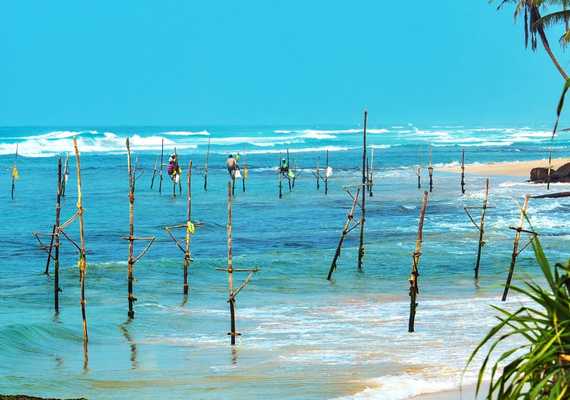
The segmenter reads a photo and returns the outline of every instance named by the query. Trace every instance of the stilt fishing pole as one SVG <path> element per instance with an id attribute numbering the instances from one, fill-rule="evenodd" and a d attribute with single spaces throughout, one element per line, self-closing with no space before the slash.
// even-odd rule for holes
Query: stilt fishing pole
<path id="1" fill-rule="evenodd" d="M 364 247 L 364 242 L 365 214 L 366 210 L 365 206 L 366 192 L 366 184 L 367 178 L 366 174 L 367 156 L 367 142 L 366 144 L 367 126 L 368 113 L 366 109 L 364 112 L 363 133 L 363 141 L 362 164 L 362 186 L 361 207 L 360 230 L 359 245 L 357 266 L 360 273 L 363 269 L 362 267 L 363 261 L 365 248 Z"/>

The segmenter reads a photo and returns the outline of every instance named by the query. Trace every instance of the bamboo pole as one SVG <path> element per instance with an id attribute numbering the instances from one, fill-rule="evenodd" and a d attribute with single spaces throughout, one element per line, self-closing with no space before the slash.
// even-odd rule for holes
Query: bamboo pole
<path id="1" fill-rule="evenodd" d="M 164 139 L 162 139 L 161 144 L 161 153 L 160 157 L 159 174 L 159 192 L 161 195 L 162 191 L 163 174 L 164 158 L 163 160 L 164 152 Z"/>
<path id="2" fill-rule="evenodd" d="M 367 110 L 364 111 L 363 134 L 363 141 L 362 164 L 362 184 L 361 209 L 360 228 L 359 245 L 357 265 L 359 273 L 363 270 L 362 266 L 365 248 L 364 245 L 365 212 L 366 186 L 366 173 L 367 151 L 366 137 L 367 133 L 367 122 L 368 114 Z"/>
<path id="3" fill-rule="evenodd" d="M 418 150 L 418 166 L 416 170 L 417 180 L 417 188 L 420 189 L 421 189 L 421 150 Z"/>
<path id="4" fill-rule="evenodd" d="M 428 192 L 424 190 L 424 194 L 418 224 L 418 232 L 414 252 L 412 256 L 412 271 L 409 279 L 410 287 L 409 293 L 410 299 L 410 310 L 408 330 L 410 333 L 414 332 L 415 318 L 418 304 L 417 301 L 417 296 L 419 292 L 418 280 L 419 276 L 419 265 L 421 254 L 423 238 L 423 227 L 426 210 L 428 202 Z"/>
<path id="5" fill-rule="evenodd" d="M 462 194 L 465 194 L 465 151 L 466 150 L 462 149 L 461 164 L 461 181 L 460 186 L 461 184 L 461 190 Z"/>
<path id="6" fill-rule="evenodd" d="M 502 301 L 506 301 L 514 272 L 515 267 L 517 258 L 520 253 L 519 248 L 519 243 L 525 220 L 528 207 L 529 197 L 531 196 L 526 195 L 524 199 L 523 205 L 520 211 L 520 217 L 518 226 L 515 230 L 515 236 L 513 244 L 513 249 L 510 267 L 509 270 L 504 290 L 502 297 Z"/>
<path id="7" fill-rule="evenodd" d="M 484 227 L 486 212 L 488 206 L 489 184 L 489 178 L 487 178 L 485 188 L 485 195 L 482 208 L 479 227 L 479 237 L 478 248 L 475 267 L 475 280 L 479 280 L 479 273 L 481 256 L 482 252 L 482 248 L 485 244 L 484 239 L 484 235 L 485 227 Z"/>
<path id="8" fill-rule="evenodd" d="M 15 156 L 11 173 L 11 199 L 14 200 L 15 194 L 15 182 L 19 175 L 17 168 L 18 148 L 18 144 L 16 144 L 16 149 Z"/>
<path id="9" fill-rule="evenodd" d="M 351 226 L 354 220 L 354 215 L 355 209 L 358 203 L 358 199 L 360 192 L 360 188 L 358 188 L 354 197 L 353 198 L 352 206 L 348 213 L 334 256 L 331 264 L 327 278 L 330 281 L 337 267 L 337 261 L 340 256 L 342 248 L 343 243 L 347 234 L 359 224 L 359 223 L 354 224 Z"/>
<path id="10" fill-rule="evenodd" d="M 208 137 L 208 143 L 206 155 L 205 159 L 204 174 L 204 191 L 207 191 L 208 177 L 208 162 L 210 150 L 211 139 L 212 138 Z"/>
<path id="11" fill-rule="evenodd" d="M 80 299 L 83 327 L 83 336 L 85 356 L 85 363 L 87 359 L 87 352 L 88 334 L 86 314 L 85 283 L 87 269 L 85 241 L 84 234 L 84 212 L 82 198 L 82 190 L 80 155 L 76 138 L 74 138 L 73 142 L 76 159 L 77 189 L 77 214 L 79 222 L 80 252 L 79 260 L 80 284 Z"/>

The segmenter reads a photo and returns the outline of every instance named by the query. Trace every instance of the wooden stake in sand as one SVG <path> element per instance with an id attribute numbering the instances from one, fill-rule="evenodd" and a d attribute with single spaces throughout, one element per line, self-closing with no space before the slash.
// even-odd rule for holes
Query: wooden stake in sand
<path id="1" fill-rule="evenodd" d="M 230 337 L 232 347 L 236 342 L 236 336 L 242 335 L 236 331 L 236 314 L 235 310 L 236 304 L 236 298 L 240 291 L 247 286 L 255 273 L 259 271 L 258 267 L 250 269 L 234 269 L 233 266 L 232 239 L 233 230 L 232 223 L 232 186 L 230 181 L 228 184 L 228 203 L 227 208 L 228 212 L 227 233 L 227 268 L 217 268 L 217 270 L 228 272 L 228 301 L 230 308 L 230 331 L 228 334 Z M 235 272 L 248 272 L 248 275 L 241 285 L 236 289 L 234 289 L 233 274 Z"/>
<path id="2" fill-rule="evenodd" d="M 466 150 L 462 149 L 461 168 L 461 190 L 462 194 L 465 194 L 465 151 Z"/>
<path id="3" fill-rule="evenodd" d="M 208 162 L 210 150 L 211 139 L 212 138 L 208 137 L 208 143 L 207 150 L 205 158 L 204 171 L 204 191 L 207 191 L 208 179 Z"/>
<path id="4" fill-rule="evenodd" d="M 363 132 L 363 141 L 362 164 L 362 185 L 361 189 L 362 193 L 361 200 L 361 216 L 359 224 L 360 226 L 360 230 L 359 245 L 357 266 L 360 273 L 363 269 L 362 267 L 365 249 L 364 244 L 365 213 L 366 185 L 367 178 L 366 174 L 367 158 L 367 146 L 366 142 L 367 128 L 367 123 L 368 113 L 365 109 L 364 113 Z"/>
<path id="5" fill-rule="evenodd" d="M 136 172 L 134 167 L 132 166 L 130 144 L 128 137 L 126 140 L 128 166 L 129 186 L 129 236 L 122 238 L 129 241 L 128 272 L 128 318 L 130 319 L 134 318 L 134 302 L 137 300 L 133 293 L 134 279 L 134 267 L 137 261 L 143 257 L 149 249 L 156 237 L 141 237 L 139 238 L 134 236 L 134 214 L 135 194 Z M 138 240 L 143 240 L 148 241 L 147 245 L 139 255 L 135 257 L 134 254 L 134 242 Z"/>
<path id="6" fill-rule="evenodd" d="M 15 156 L 13 164 L 11 171 L 11 199 L 14 200 L 15 194 L 15 183 L 18 178 L 19 180 L 19 172 L 17 168 L 18 148 L 18 144 L 16 144 L 16 149 Z"/>
<path id="7" fill-rule="evenodd" d="M 485 193 L 482 207 L 480 207 L 481 211 L 480 221 L 479 224 L 475 223 L 474 219 L 470 213 L 469 209 L 480 208 L 478 207 L 464 207 L 464 209 L 471 221 L 478 230 L 479 232 L 478 250 L 477 253 L 475 267 L 474 269 L 475 273 L 475 280 L 479 280 L 480 259 L 481 261 L 482 248 L 485 244 L 484 237 L 485 228 L 484 225 L 485 221 L 486 211 L 488 207 L 489 183 L 489 178 L 486 179 Z"/>
<path id="8" fill-rule="evenodd" d="M 186 222 L 187 223 L 173 226 L 168 226 L 164 228 L 179 249 L 184 253 L 183 274 L 183 294 L 187 296 L 189 291 L 188 276 L 188 270 L 192 260 L 190 251 L 191 237 L 195 232 L 195 226 L 191 220 L 191 212 L 192 198 L 191 189 L 192 167 L 192 161 L 190 161 L 188 166 L 187 179 L 187 199 Z M 179 229 L 181 228 L 185 229 L 185 240 L 184 247 L 178 240 L 173 233 L 173 229 Z"/>
<path id="9" fill-rule="evenodd" d="M 414 332 L 414 328 L 416 311 L 418 305 L 417 301 L 417 297 L 419 293 L 418 279 L 419 277 L 419 267 L 423 238 L 423 227 L 426 210 L 428 202 L 428 192 L 424 190 L 424 194 L 418 224 L 418 232 L 414 252 L 412 256 L 412 271 L 409 279 L 410 287 L 409 293 L 410 299 L 410 310 L 408 332 Z"/>
<path id="10" fill-rule="evenodd" d="M 352 206 L 349 211 L 337 246 L 329 271 L 327 278 L 330 282 L 332 276 L 337 267 L 337 261 L 341 254 L 342 246 L 346 236 L 354 229 L 360 225 L 360 222 L 354 222 L 354 215 L 355 209 L 358 203 L 358 199 L 360 192 L 360 188 L 358 188 L 354 197 L 347 190 L 347 192 L 353 199 Z"/>
<path id="11" fill-rule="evenodd" d="M 432 156 L 432 149 L 430 145 L 429 152 L 429 164 L 428 168 L 429 180 L 429 192 L 431 193 L 433 189 L 433 175 Z"/>
<path id="12" fill-rule="evenodd" d="M 513 249 L 510 267 L 509 270 L 504 290 L 502 297 L 502 301 L 506 301 L 510 287 L 518 255 L 527 247 L 530 241 L 519 250 L 519 243 L 521 236 L 521 232 L 536 234 L 536 233 L 529 231 L 523 230 L 524 222 L 527 217 L 528 204 L 530 195 L 526 195 L 524 199 L 523 205 L 520 209 L 520 216 L 519 223 L 517 227 L 511 227 L 509 228 L 515 230 L 515 236 L 513 244 Z"/>

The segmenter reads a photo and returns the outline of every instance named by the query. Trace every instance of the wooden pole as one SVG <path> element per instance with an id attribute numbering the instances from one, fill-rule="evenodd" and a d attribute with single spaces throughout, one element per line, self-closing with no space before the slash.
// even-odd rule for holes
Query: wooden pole
<path id="1" fill-rule="evenodd" d="M 364 254 L 364 239 L 365 217 L 365 203 L 366 195 L 365 197 L 366 185 L 366 174 L 367 152 L 366 136 L 367 134 L 367 123 L 368 113 L 365 109 L 364 113 L 363 132 L 363 141 L 362 164 L 362 185 L 361 208 L 360 229 L 359 246 L 357 266 L 360 273 L 363 269 L 362 267 Z"/>
<path id="2" fill-rule="evenodd" d="M 329 150 L 326 150 L 326 162 L 325 177 L 324 181 L 325 189 L 325 195 L 328 195 L 328 178 L 329 160 Z"/>
<path id="3" fill-rule="evenodd" d="M 429 179 L 429 192 L 431 193 L 433 189 L 433 175 L 432 156 L 432 149 L 430 145 L 429 152 L 429 165 L 428 169 Z"/>
<path id="4" fill-rule="evenodd" d="M 128 316 L 129 320 L 134 318 L 135 314 L 134 309 L 134 303 L 138 300 L 134 295 L 134 268 L 137 261 L 144 256 L 154 241 L 155 237 L 142 238 L 134 236 L 134 212 L 135 196 L 136 172 L 136 166 L 132 165 L 131 151 L 129 137 L 126 140 L 129 187 L 129 233 L 128 237 L 122 238 L 129 241 L 129 253 L 127 262 L 128 268 Z M 149 240 L 146 246 L 137 257 L 134 254 L 134 243 L 138 240 Z"/>
<path id="5" fill-rule="evenodd" d="M 484 239 L 484 226 L 486 211 L 488 206 L 489 184 L 489 178 L 487 178 L 486 181 L 485 191 L 485 195 L 482 208 L 480 221 L 479 228 L 479 239 L 478 248 L 475 267 L 475 279 L 477 280 L 479 279 L 480 259 L 481 261 L 482 248 L 485 244 Z"/>
<path id="6" fill-rule="evenodd" d="M 462 149 L 461 168 L 461 190 L 462 194 L 465 194 L 465 151 L 466 150 Z M 488 181 L 487 179 L 487 183 L 488 185 Z"/>
<path id="7" fill-rule="evenodd" d="M 130 319 L 134 318 L 134 303 L 136 299 L 133 293 L 134 275 L 134 266 L 135 262 L 134 251 L 134 204 L 135 198 L 134 194 L 135 190 L 135 173 L 132 165 L 129 138 L 126 139 L 127 154 L 128 168 L 129 190 L 129 244 L 128 267 L 128 318 Z"/>
<path id="8" fill-rule="evenodd" d="M 231 345 L 235 345 L 236 340 L 235 303 L 233 284 L 233 265 L 232 242 L 232 188 L 230 183 L 228 189 L 227 210 L 228 214 L 227 225 L 227 261 L 228 283 L 228 289 L 229 297 L 228 301 L 230 308 L 230 331 Z"/>
<path id="9" fill-rule="evenodd" d="M 349 232 L 357 226 L 357 224 L 351 227 L 351 223 L 353 223 L 355 209 L 358 203 L 358 199 L 360 192 L 360 188 L 358 188 L 356 193 L 353 199 L 352 206 L 348 213 L 334 256 L 328 273 L 327 280 L 331 280 L 333 274 L 337 267 L 337 261 L 341 253 L 343 243 L 346 236 Z"/>
<path id="10" fill-rule="evenodd" d="M 523 206 L 520 211 L 520 217 L 518 226 L 515 230 L 515 236 L 513 244 L 513 249 L 510 267 L 509 270 L 504 290 L 502 298 L 502 301 L 506 301 L 508 293 L 511 283 L 514 272 L 515 267 L 517 258 L 520 253 L 519 248 L 519 243 L 525 220 L 528 207 L 529 195 L 525 195 Z"/>
<path id="11" fill-rule="evenodd" d="M 207 151 L 205 159 L 204 174 L 204 191 L 207 191 L 208 177 L 208 161 L 209 157 L 210 149 L 211 138 L 209 136 L 208 140 L 208 144 Z"/>
<path id="12" fill-rule="evenodd" d="M 417 300 L 417 296 L 419 293 L 418 279 L 419 275 L 419 267 L 423 238 L 423 227 L 426 209 L 428 202 L 428 192 L 424 190 L 424 194 L 418 224 L 418 232 L 414 251 L 412 259 L 412 271 L 409 279 L 410 287 L 409 293 L 410 299 L 410 310 L 408 332 L 414 332 L 416 310 L 418 305 Z"/>
<path id="13" fill-rule="evenodd" d="M 163 164 L 164 158 L 163 160 L 164 152 L 164 139 L 162 139 L 161 144 L 161 153 L 160 157 L 159 174 L 159 192 L 161 195 L 162 191 L 163 173 Z"/>
<path id="14" fill-rule="evenodd" d="M 11 173 L 11 199 L 14 200 L 15 194 L 15 182 L 19 175 L 17 168 L 18 148 L 18 144 L 16 144 L 16 149 L 15 156 Z"/>
<path id="15" fill-rule="evenodd" d="M 81 176 L 80 155 L 76 138 L 74 138 L 73 142 L 76 159 L 77 189 L 77 213 L 79 221 L 80 251 L 79 261 L 80 281 L 80 300 L 83 324 L 83 336 L 85 356 L 87 360 L 87 353 L 88 333 L 86 315 L 85 285 L 85 281 L 87 268 L 84 232 L 84 210 L 82 204 Z"/>
<path id="16" fill-rule="evenodd" d="M 191 239 L 191 235 L 193 228 L 191 220 L 191 207 L 192 203 L 191 188 L 192 166 L 192 161 L 190 161 L 188 166 L 187 181 L 187 202 L 186 225 L 185 245 L 184 262 L 184 286 L 183 291 L 184 295 L 187 295 L 189 291 L 188 278 L 188 272 L 189 266 L 191 262 L 190 245 Z"/>
<path id="17" fill-rule="evenodd" d="M 59 262 L 60 240 L 59 231 L 61 207 L 61 200 L 63 187 L 62 170 L 62 165 L 61 158 L 58 158 L 58 178 L 57 185 L 56 206 L 55 221 L 53 235 L 52 237 L 54 246 L 54 305 L 55 313 L 59 314 L 59 294 L 61 290 L 59 284 Z M 48 254 L 48 262 L 50 257 Z"/>

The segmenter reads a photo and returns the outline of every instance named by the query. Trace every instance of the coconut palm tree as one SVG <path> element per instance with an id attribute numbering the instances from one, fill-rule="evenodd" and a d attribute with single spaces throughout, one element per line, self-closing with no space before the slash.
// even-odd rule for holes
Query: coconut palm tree
<path id="1" fill-rule="evenodd" d="M 570 17 L 568 10 L 570 4 L 570 0 L 499 0 L 500 2 L 497 9 L 501 9 L 506 4 L 511 3 L 515 4 L 514 18 L 518 18 L 523 12 L 525 45 L 527 48 L 530 40 L 531 50 L 536 50 L 539 37 L 543 47 L 549 56 L 558 71 L 565 81 L 569 76 L 559 62 L 552 50 L 547 36 L 545 32 L 545 28 L 561 23 L 565 23 L 565 35 L 566 39 L 560 41 L 564 43 L 570 42 L 570 30 L 567 28 Z M 544 17 L 541 16 L 540 7 L 547 9 L 548 6 L 560 6 L 562 9 L 549 14 Z"/>

